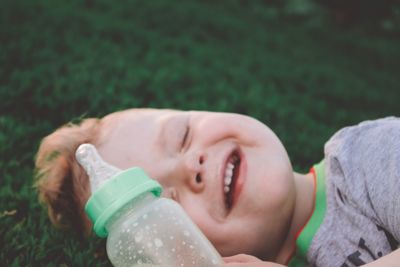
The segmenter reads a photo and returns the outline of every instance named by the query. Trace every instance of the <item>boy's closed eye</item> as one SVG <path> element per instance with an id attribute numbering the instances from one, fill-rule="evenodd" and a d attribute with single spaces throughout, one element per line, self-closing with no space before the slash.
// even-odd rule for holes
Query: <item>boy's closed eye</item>
<path id="1" fill-rule="evenodd" d="M 160 137 L 160 140 L 165 150 L 168 155 L 176 155 L 176 153 L 181 153 L 187 150 L 190 140 L 190 129 L 189 116 L 185 115 L 185 116 L 180 115 L 178 116 L 171 117 L 164 122 L 163 125 Z"/>
<path id="2" fill-rule="evenodd" d="M 190 127 L 188 123 L 189 122 L 185 122 L 185 127 L 184 134 L 182 138 L 181 147 L 181 151 L 183 151 L 185 149 L 187 141 L 188 141 L 188 137 L 190 132 Z"/>

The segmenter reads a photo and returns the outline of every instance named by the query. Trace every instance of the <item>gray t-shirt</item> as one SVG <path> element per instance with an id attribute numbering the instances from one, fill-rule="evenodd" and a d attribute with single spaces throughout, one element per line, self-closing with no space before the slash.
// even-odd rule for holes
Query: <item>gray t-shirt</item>
<path id="1" fill-rule="evenodd" d="M 399 247 L 400 235 L 400 119 L 392 117 L 371 121 L 366 121 L 354 126 L 345 128 L 336 133 L 325 145 L 325 178 L 326 208 L 322 223 L 313 237 L 306 256 L 309 266 L 327 267 L 332 266 L 342 267 L 359 266 L 390 253 Z"/>

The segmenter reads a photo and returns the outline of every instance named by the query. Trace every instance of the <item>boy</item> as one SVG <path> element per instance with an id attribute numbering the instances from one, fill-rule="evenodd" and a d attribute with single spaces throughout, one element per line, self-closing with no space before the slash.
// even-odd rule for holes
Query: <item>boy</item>
<path id="1" fill-rule="evenodd" d="M 399 140 L 400 121 L 394 117 L 366 123 L 341 130 L 326 144 L 324 161 L 317 165 L 307 175 L 293 172 L 287 153 L 279 140 L 269 128 L 253 118 L 236 114 L 204 112 L 187 112 L 168 110 L 134 109 L 110 114 L 100 120 L 90 119 L 77 126 L 64 127 L 44 139 L 37 155 L 38 185 L 41 200 L 48 204 L 50 217 L 55 224 L 68 223 L 85 232 L 90 231 L 90 223 L 82 210 L 90 194 L 87 176 L 75 161 L 74 152 L 81 143 L 93 143 L 106 162 L 123 169 L 138 165 L 164 186 L 164 195 L 179 202 L 189 215 L 223 256 L 236 256 L 224 258 L 228 266 L 298 266 L 302 265 L 319 266 L 358 266 L 370 262 L 374 266 L 388 266 L 400 261 L 400 253 L 397 249 L 400 238 L 400 200 L 398 192 L 400 188 L 400 144 Z"/>

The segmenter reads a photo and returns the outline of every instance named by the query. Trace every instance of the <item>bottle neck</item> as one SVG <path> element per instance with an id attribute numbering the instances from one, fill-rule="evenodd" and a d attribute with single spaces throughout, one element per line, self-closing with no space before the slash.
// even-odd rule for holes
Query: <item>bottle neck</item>
<path id="1" fill-rule="evenodd" d="M 128 203 L 117 211 L 114 214 L 108 221 L 105 225 L 105 227 L 108 233 L 110 233 L 110 232 L 115 225 L 119 224 L 124 221 L 129 217 L 135 214 L 138 214 L 140 210 L 147 206 L 151 203 L 159 199 L 159 197 L 155 196 L 152 192 L 147 192 L 140 195 L 133 199 Z"/>

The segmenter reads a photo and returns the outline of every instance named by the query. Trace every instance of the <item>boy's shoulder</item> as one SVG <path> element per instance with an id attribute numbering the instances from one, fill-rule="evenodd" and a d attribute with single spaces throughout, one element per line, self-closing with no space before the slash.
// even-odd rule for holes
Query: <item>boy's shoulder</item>
<path id="1" fill-rule="evenodd" d="M 325 167 L 327 208 L 324 220 L 314 238 L 307 258 L 318 266 L 329 266 L 329 263 L 336 262 L 344 263 L 340 266 L 359 266 L 355 263 L 365 263 L 387 254 L 398 247 L 400 239 L 400 212 L 398 208 L 400 185 L 400 118 L 388 117 L 382 119 L 367 121 L 340 130 L 328 141 L 325 147 Z M 372 256 L 371 251 L 378 254 Z"/>
<path id="2" fill-rule="evenodd" d="M 378 145 L 383 142 L 386 143 L 395 138 L 400 140 L 400 118 L 392 116 L 374 120 L 368 120 L 352 126 L 345 127 L 335 133 L 328 141 L 325 145 L 325 155 L 334 155 L 351 151 L 353 154 L 357 151 L 362 150 L 368 147 Z"/>
<path id="3" fill-rule="evenodd" d="M 326 172 L 329 182 L 329 187 L 334 194 L 340 192 L 339 197 L 347 200 L 347 208 L 350 206 L 382 227 L 389 230 L 392 234 L 396 235 L 397 240 L 400 240 L 400 232 L 397 227 L 400 222 L 400 212 L 397 211 L 397 204 L 400 200 L 398 192 L 400 191 L 400 118 L 392 117 L 387 118 L 365 121 L 354 126 L 344 128 L 334 135 L 328 142 L 325 147 Z"/>
<path id="4" fill-rule="evenodd" d="M 391 178 L 395 173 L 397 177 L 397 172 L 389 167 L 400 164 L 400 118 L 391 117 L 381 119 L 366 121 L 353 126 L 346 127 L 337 132 L 325 145 L 325 160 L 327 163 L 327 170 L 331 178 L 333 178 L 335 183 L 345 185 L 350 188 L 362 188 L 365 183 L 366 185 L 364 189 L 377 185 L 379 181 L 378 177 L 391 171 Z M 384 180 L 388 181 L 389 177 Z"/>

